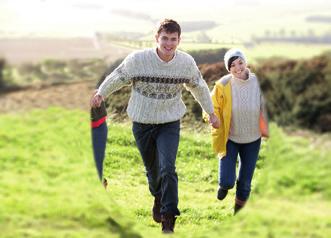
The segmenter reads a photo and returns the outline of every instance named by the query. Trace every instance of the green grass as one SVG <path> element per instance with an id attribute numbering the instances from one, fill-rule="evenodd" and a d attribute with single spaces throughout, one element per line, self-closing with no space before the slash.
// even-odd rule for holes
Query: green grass
<path id="1" fill-rule="evenodd" d="M 148 190 L 143 166 L 128 124 L 110 124 L 104 175 L 110 179 L 109 188 L 106 192 L 98 182 L 91 149 L 89 121 L 89 114 L 79 111 L 70 111 L 58 108 L 51 108 L 47 110 L 37 110 L 22 114 L 6 114 L 0 116 L 0 223 L 1 237 L 160 237 L 160 226 L 152 221 L 150 211 L 153 200 Z M 179 178 L 179 207 L 182 214 L 177 220 L 175 237 L 331 237 L 331 181 L 328 177 L 331 171 L 330 150 L 317 151 L 306 140 L 287 136 L 276 126 L 272 125 L 272 137 L 268 142 L 264 142 L 253 183 L 251 198 L 245 209 L 237 216 L 233 216 L 234 191 L 232 190 L 224 201 L 220 202 L 216 200 L 218 162 L 211 150 L 208 131 L 194 132 L 184 129 L 181 134 L 181 139 L 177 162 L 177 170 Z"/>

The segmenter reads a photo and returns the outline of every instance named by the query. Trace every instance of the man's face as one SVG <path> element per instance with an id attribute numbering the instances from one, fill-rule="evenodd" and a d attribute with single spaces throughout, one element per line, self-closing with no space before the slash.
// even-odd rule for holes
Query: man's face
<path id="1" fill-rule="evenodd" d="M 172 59 L 175 53 L 175 51 L 180 41 L 180 37 L 178 36 L 178 32 L 170 33 L 164 32 L 166 31 L 162 31 L 154 37 L 156 37 L 156 39 L 159 57 L 163 60 L 168 61 Z"/>

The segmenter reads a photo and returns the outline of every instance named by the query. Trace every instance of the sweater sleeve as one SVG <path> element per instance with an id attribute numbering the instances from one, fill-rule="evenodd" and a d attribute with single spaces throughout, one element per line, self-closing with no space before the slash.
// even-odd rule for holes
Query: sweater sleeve
<path id="1" fill-rule="evenodd" d="M 211 96 L 214 109 L 215 112 L 218 117 L 221 118 L 221 114 L 223 105 L 223 92 L 222 94 L 223 89 L 221 85 L 217 84 L 216 83 L 212 91 Z"/>
<path id="2" fill-rule="evenodd" d="M 98 94 L 104 97 L 106 97 L 124 86 L 128 86 L 131 84 L 131 80 L 129 72 L 132 64 L 132 57 L 133 56 L 129 55 L 124 60 L 114 71 L 107 76 L 106 77 L 102 84 L 99 86 L 98 90 Z"/>
<path id="3" fill-rule="evenodd" d="M 185 84 L 186 89 L 190 91 L 193 96 L 199 103 L 202 108 L 206 113 L 210 114 L 214 112 L 212 101 L 210 96 L 210 92 L 207 84 L 203 78 L 202 75 L 192 57 L 193 64 L 192 62 L 191 68 L 193 75 L 190 81 L 190 82 Z"/>

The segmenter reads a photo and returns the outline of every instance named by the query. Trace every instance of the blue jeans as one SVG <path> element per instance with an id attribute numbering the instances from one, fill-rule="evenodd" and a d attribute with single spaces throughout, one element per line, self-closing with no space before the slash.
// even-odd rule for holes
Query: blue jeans
<path id="1" fill-rule="evenodd" d="M 175 166 L 177 152 L 179 143 L 180 131 L 180 121 L 171 122 L 162 124 L 145 124 L 134 122 L 132 129 L 136 142 L 138 148 L 142 157 L 145 168 L 151 194 L 154 196 L 161 196 L 161 214 L 169 213 L 175 215 L 180 215 L 178 208 L 178 179 Z"/>
<path id="2" fill-rule="evenodd" d="M 90 129 L 92 130 L 92 141 L 94 157 L 95 162 L 98 174 L 100 181 L 102 181 L 103 175 L 103 163 L 105 155 L 106 144 L 107 140 L 107 136 L 108 130 L 106 122 L 104 122 L 98 127 Z"/>
<path id="3" fill-rule="evenodd" d="M 237 179 L 237 183 L 236 196 L 239 200 L 244 201 L 248 200 L 250 194 L 251 188 L 251 183 L 259 153 L 261 141 L 260 137 L 259 139 L 253 142 L 249 143 L 241 144 L 228 140 L 226 147 L 227 151 L 226 156 L 219 160 L 219 184 L 221 188 L 226 189 L 230 189 L 234 187 L 236 180 L 236 166 L 238 154 L 240 155 L 240 159 L 239 174 Z"/>

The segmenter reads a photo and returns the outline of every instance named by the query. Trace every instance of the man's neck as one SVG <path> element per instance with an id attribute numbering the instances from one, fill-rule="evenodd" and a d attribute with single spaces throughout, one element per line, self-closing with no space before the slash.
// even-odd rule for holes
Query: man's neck
<path id="1" fill-rule="evenodd" d="M 167 56 L 168 55 L 162 55 L 164 54 L 160 53 L 159 49 L 157 47 L 157 54 L 161 60 L 166 61 L 164 62 L 168 62 L 170 61 L 174 58 L 175 54 L 175 53 L 171 55 Z"/>

